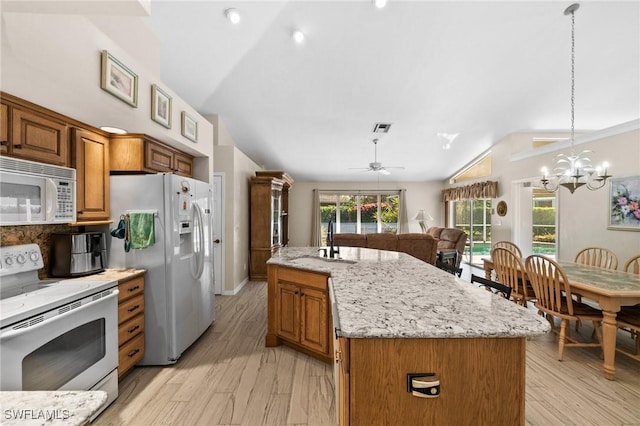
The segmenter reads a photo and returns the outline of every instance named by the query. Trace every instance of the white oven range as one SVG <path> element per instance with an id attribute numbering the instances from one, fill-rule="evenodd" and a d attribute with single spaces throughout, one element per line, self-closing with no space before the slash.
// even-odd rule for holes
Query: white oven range
<path id="1" fill-rule="evenodd" d="M 100 280 L 39 280 L 37 271 L 43 267 L 41 252 L 37 244 L 28 244 L 15 246 L 0 247 L 0 365 L 2 373 L 0 377 L 0 390 L 105 390 L 108 395 L 106 407 L 118 396 L 117 366 L 118 362 L 117 323 L 117 308 L 118 290 L 116 281 Z"/>

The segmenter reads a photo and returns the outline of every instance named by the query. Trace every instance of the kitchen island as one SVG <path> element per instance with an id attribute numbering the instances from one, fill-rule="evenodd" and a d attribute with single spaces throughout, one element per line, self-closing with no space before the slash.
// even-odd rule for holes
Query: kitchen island
<path id="1" fill-rule="evenodd" d="M 269 319 L 266 346 L 285 343 L 295 347 L 299 344 L 280 333 L 283 312 L 304 310 L 305 303 L 282 302 L 283 291 L 304 293 L 306 286 L 299 278 L 289 283 L 290 277 L 326 277 L 331 303 L 328 312 L 332 342 L 331 355 L 334 359 L 336 402 L 341 425 L 402 424 L 524 424 L 526 338 L 549 332 L 549 323 L 535 313 L 403 253 L 344 247 L 340 249 L 340 259 L 319 258 L 317 248 L 283 248 L 269 260 L 268 301 Z M 302 315 L 299 329 L 308 329 L 308 316 Z M 322 318 L 323 309 L 314 311 Z M 321 280 L 312 285 L 318 287 Z"/>

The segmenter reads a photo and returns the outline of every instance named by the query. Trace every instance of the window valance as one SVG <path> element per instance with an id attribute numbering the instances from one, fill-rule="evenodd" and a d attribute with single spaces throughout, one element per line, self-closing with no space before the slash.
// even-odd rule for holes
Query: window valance
<path id="1" fill-rule="evenodd" d="M 485 182 L 480 182 L 469 185 L 444 189 L 442 192 L 442 201 L 453 201 L 469 199 L 496 198 L 498 190 L 498 181 L 487 181 Z"/>

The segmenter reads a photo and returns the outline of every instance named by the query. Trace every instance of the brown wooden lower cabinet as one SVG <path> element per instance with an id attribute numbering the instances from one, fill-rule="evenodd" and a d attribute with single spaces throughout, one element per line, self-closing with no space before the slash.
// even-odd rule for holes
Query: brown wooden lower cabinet
<path id="1" fill-rule="evenodd" d="M 118 333 L 119 354 L 118 377 L 120 378 L 130 370 L 143 358 L 145 349 L 144 336 L 144 276 L 138 276 L 133 278 L 119 281 L 118 310 L 118 322 L 119 326 Z"/>
<path id="2" fill-rule="evenodd" d="M 266 346 L 277 346 L 283 343 L 302 352 L 327 362 L 331 362 L 333 353 L 330 331 L 330 309 L 328 291 L 328 275 L 274 265 L 268 265 L 268 329 L 266 339 Z"/>
<path id="3" fill-rule="evenodd" d="M 525 418 L 525 338 L 388 339 L 356 338 L 349 339 L 342 337 L 336 339 L 336 349 L 334 369 L 337 410 L 340 425 L 460 425 L 464 424 L 491 425 L 524 425 Z M 414 373 L 435 373 L 440 380 L 440 395 L 434 398 L 425 398 L 414 396 L 407 390 L 407 375 Z"/>

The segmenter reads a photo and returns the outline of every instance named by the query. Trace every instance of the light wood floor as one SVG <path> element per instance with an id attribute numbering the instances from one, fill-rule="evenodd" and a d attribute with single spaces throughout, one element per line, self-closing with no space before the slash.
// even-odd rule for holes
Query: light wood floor
<path id="1" fill-rule="evenodd" d="M 176 365 L 168 367 L 137 367 L 120 382 L 120 396 L 93 424 L 98 425 L 249 425 L 311 425 L 334 426 L 335 406 L 331 366 L 284 347 L 264 348 L 264 337 L 266 330 L 266 282 L 250 282 L 235 296 L 221 296 L 216 299 L 217 310 L 215 323 L 181 358 Z M 588 348 L 566 348 L 563 363 L 556 360 L 557 340 L 551 335 L 530 339 L 527 344 L 526 401 L 526 419 L 528 425 L 640 425 L 640 363 L 620 355 L 616 356 L 617 381 L 607 381 L 602 375 L 598 349 Z M 592 329 L 583 324 L 579 334 L 589 339 Z M 631 346 L 629 335 L 620 332 L 618 339 Z"/>

